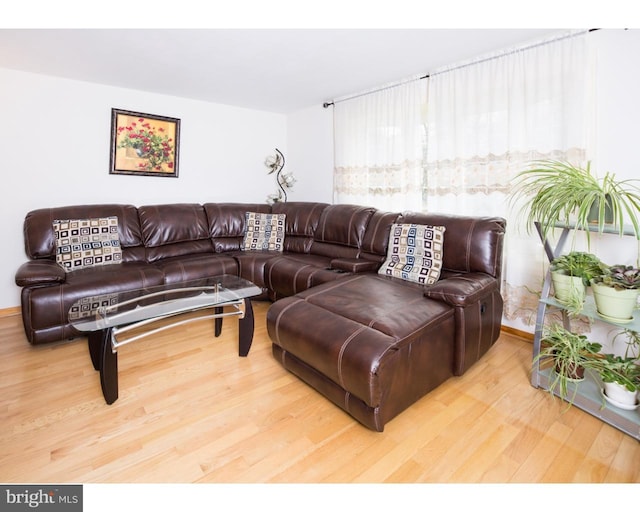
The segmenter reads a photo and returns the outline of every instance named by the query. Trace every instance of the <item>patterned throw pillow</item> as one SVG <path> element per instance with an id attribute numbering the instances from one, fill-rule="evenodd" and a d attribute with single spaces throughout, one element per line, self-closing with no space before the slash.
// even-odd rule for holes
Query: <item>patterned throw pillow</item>
<path id="1" fill-rule="evenodd" d="M 104 218 L 60 220 L 53 220 L 53 228 L 55 236 L 56 256 L 56 261 L 67 272 L 89 267 L 111 264 L 117 264 L 122 262 L 122 253 L 118 233 L 118 220 L 116 216 Z"/>
<path id="2" fill-rule="evenodd" d="M 285 232 L 285 214 L 271 214 L 252 212 L 245 212 L 246 224 L 246 229 L 243 242 L 242 249 L 246 251 L 259 250 L 282 251 Z"/>
<path id="3" fill-rule="evenodd" d="M 390 231 L 387 258 L 378 271 L 379 274 L 391 276 L 422 284 L 433 284 L 438 280 L 442 269 L 443 245 L 445 227 L 414 224 L 393 224 Z"/>

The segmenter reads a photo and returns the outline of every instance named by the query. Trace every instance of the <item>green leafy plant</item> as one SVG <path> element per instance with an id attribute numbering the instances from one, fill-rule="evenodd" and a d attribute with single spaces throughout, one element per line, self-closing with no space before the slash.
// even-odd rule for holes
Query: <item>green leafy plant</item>
<path id="1" fill-rule="evenodd" d="M 578 252 L 574 251 L 556 258 L 551 263 L 551 271 L 556 272 L 560 272 L 567 275 L 581 278 L 585 286 L 589 286 L 591 280 L 597 276 L 601 276 L 605 271 L 607 267 L 602 263 L 598 257 L 593 254 L 585 252 Z"/>
<path id="2" fill-rule="evenodd" d="M 534 365 L 550 362 L 553 370 L 550 375 L 548 389 L 552 394 L 556 393 L 571 405 L 575 396 L 576 389 L 570 397 L 569 392 L 569 384 L 582 377 L 584 370 L 596 367 L 602 345 L 591 341 L 584 335 L 571 332 L 559 324 L 555 323 L 546 328 L 541 339 L 542 348 L 534 360 Z"/>
<path id="3" fill-rule="evenodd" d="M 626 357 L 609 354 L 604 354 L 595 365 L 595 369 L 599 372 L 603 382 L 614 382 L 619 384 L 631 392 L 640 390 L 640 367 L 635 357 Z"/>
<path id="4" fill-rule="evenodd" d="M 521 172 L 516 176 L 510 201 L 514 204 L 523 201 L 519 214 L 526 217 L 527 230 L 531 233 L 531 228 L 537 223 L 545 240 L 556 224 L 573 225 L 576 230 L 584 230 L 589 243 L 589 226 L 597 226 L 598 232 L 603 232 L 606 222 L 607 208 L 613 217 L 613 224 L 621 235 L 624 230 L 625 215 L 627 216 L 633 227 L 636 238 L 640 240 L 640 224 L 638 217 L 640 210 L 640 181 L 629 179 L 616 181 L 615 174 L 608 172 L 600 179 L 592 172 L 590 162 L 583 168 L 566 162 L 553 160 L 539 160 L 532 163 L 533 167 Z M 597 218 L 591 224 L 590 213 L 594 205 L 598 211 Z"/>
<path id="5" fill-rule="evenodd" d="M 550 266 L 551 276 L 554 286 L 554 294 L 557 301 L 562 304 L 567 312 L 574 317 L 582 313 L 585 301 L 586 289 L 590 284 L 591 279 L 603 273 L 606 266 L 595 255 L 585 252 L 573 251 L 553 259 Z"/>
<path id="6" fill-rule="evenodd" d="M 585 299 L 583 294 L 578 292 L 578 290 L 573 289 L 569 291 L 568 296 L 562 299 L 556 298 L 560 304 L 564 307 L 570 317 L 575 317 L 579 316 L 582 312 L 584 307 L 584 303 Z"/>

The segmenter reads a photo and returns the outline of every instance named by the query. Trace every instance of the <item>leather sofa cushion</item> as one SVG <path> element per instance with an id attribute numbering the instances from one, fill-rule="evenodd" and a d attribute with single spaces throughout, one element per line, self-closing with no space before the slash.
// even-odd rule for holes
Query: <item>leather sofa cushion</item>
<path id="1" fill-rule="evenodd" d="M 367 226 L 361 247 L 361 253 L 358 257 L 382 263 L 385 258 L 387 251 L 391 225 L 398 219 L 400 214 L 392 212 L 384 212 L 376 210 L 371 217 Z"/>
<path id="2" fill-rule="evenodd" d="M 264 276 L 265 286 L 269 289 L 271 300 L 277 300 L 282 297 L 290 296 L 322 283 L 343 277 L 347 275 L 330 269 L 331 259 L 323 256 L 308 254 L 287 253 L 281 257 L 268 259 L 264 266 Z"/>
<path id="3" fill-rule="evenodd" d="M 47 327 L 60 326 L 66 325 L 68 320 L 67 313 L 73 303 L 87 296 L 94 296 L 145 287 L 164 284 L 164 276 L 162 271 L 143 262 L 131 262 L 118 265 L 109 265 L 83 269 L 66 274 L 66 281 L 58 286 L 43 286 L 32 288 L 25 288 L 22 297 L 22 308 L 26 311 L 31 311 L 34 316 L 30 318 L 30 325 L 24 327 L 38 326 L 38 330 L 46 330 Z M 33 308 L 30 304 L 37 304 L 38 308 Z"/>
<path id="4" fill-rule="evenodd" d="M 312 246 L 312 253 L 327 255 L 322 243 L 329 244 L 336 244 L 350 247 L 358 249 L 361 247 L 366 229 L 369 221 L 375 210 L 374 208 L 351 205 L 336 204 L 329 206 L 323 210 L 319 223 L 314 235 L 314 246 Z"/>
<path id="5" fill-rule="evenodd" d="M 398 223 L 412 223 L 444 226 L 449 236 L 445 235 L 443 250 L 443 271 L 464 272 L 483 272 L 490 275 L 499 280 L 501 275 L 502 251 L 497 249 L 502 247 L 506 226 L 506 219 L 495 217 L 454 216 L 445 214 L 429 213 L 406 213 L 399 216 Z"/>
<path id="6" fill-rule="evenodd" d="M 301 299 L 341 316 L 372 328 L 398 339 L 404 338 L 440 314 L 446 312 L 453 314 L 453 309 L 450 305 L 424 297 L 424 286 L 394 278 L 372 274 L 361 274 L 348 276 L 332 284 L 306 290 L 298 295 Z"/>
<path id="7" fill-rule="evenodd" d="M 269 334 L 274 344 L 337 384 L 346 391 L 355 395 L 370 407 L 377 407 L 385 401 L 385 397 L 396 385 L 411 390 L 414 383 L 403 383 L 410 375 L 412 364 L 410 346 L 415 343 L 437 346 L 430 364 L 425 366 L 425 377 L 432 367 L 440 382 L 452 374 L 454 318 L 453 307 L 424 297 L 421 286 L 396 279 L 369 274 L 351 276 L 310 289 L 295 296 L 282 299 L 270 307 L 267 318 Z M 415 401 L 416 396 L 410 396 L 408 401 Z"/>
<path id="8" fill-rule="evenodd" d="M 288 252 L 309 253 L 313 242 L 314 234 L 317 229 L 323 211 L 329 206 L 327 203 L 301 202 L 288 202 L 286 203 L 276 203 L 272 205 L 272 212 L 275 214 L 282 214 L 286 215 L 285 231 L 284 252 Z"/>
<path id="9" fill-rule="evenodd" d="M 212 247 L 209 235 L 207 218 L 203 207 L 198 204 L 166 204 L 141 206 L 138 209 L 144 244 L 147 250 L 147 261 L 152 262 L 165 258 L 197 253 L 212 252 Z"/>
<path id="10" fill-rule="evenodd" d="M 208 225 L 208 233 L 213 245 L 213 250 L 218 253 L 233 251 L 238 251 L 241 249 L 246 229 L 246 212 L 271 213 L 271 206 L 267 204 L 243 203 L 205 203 L 203 206 L 207 219 Z"/>
<path id="11" fill-rule="evenodd" d="M 238 265 L 236 260 L 232 256 L 223 254 L 210 253 L 190 254 L 184 255 L 173 258 L 165 258 L 155 262 L 154 266 L 162 271 L 165 277 L 164 278 L 166 284 L 179 283 L 185 281 L 189 281 L 219 275 L 227 274 L 238 275 Z"/>

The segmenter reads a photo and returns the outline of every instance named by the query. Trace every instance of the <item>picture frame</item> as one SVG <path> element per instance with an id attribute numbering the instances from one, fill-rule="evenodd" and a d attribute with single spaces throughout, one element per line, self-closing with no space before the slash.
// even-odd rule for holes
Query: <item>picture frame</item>
<path id="1" fill-rule="evenodd" d="M 111 108 L 110 174 L 167 177 L 178 177 L 180 131 L 180 119 L 176 118 L 127 110 Z"/>

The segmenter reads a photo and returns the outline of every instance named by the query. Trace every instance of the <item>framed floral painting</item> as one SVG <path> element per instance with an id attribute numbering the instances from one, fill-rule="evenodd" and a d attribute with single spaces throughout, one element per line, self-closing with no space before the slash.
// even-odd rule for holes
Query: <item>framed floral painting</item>
<path id="1" fill-rule="evenodd" d="M 180 119 L 112 108 L 110 166 L 110 174 L 170 177 L 178 177 L 180 123 Z"/>

